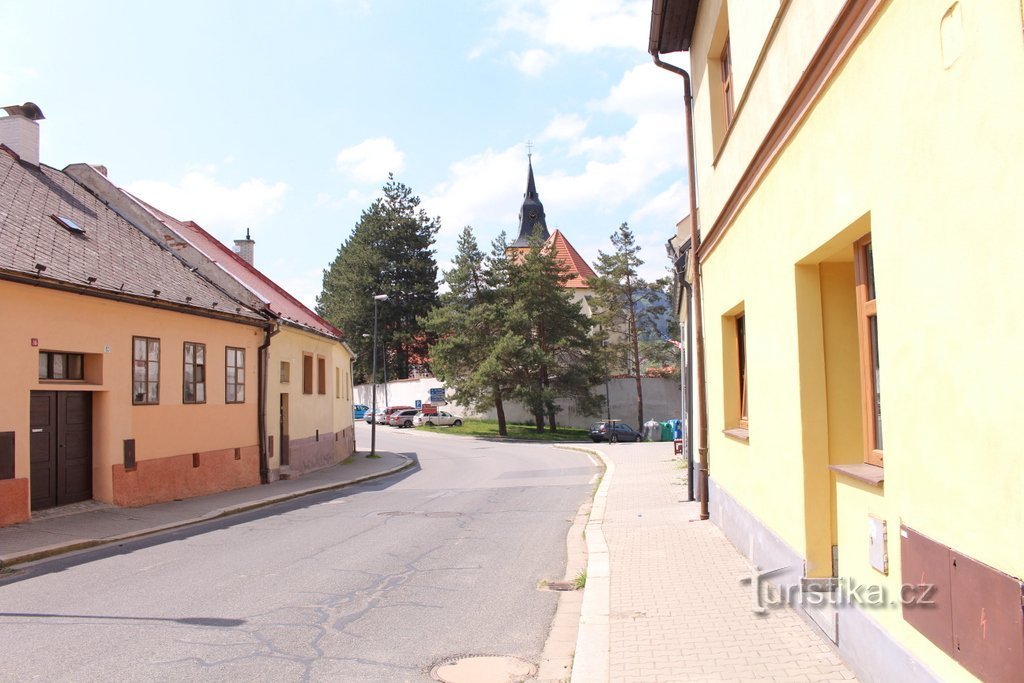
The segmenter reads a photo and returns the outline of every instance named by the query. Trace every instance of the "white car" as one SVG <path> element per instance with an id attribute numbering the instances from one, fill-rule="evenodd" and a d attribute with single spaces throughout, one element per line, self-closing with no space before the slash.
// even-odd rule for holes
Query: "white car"
<path id="1" fill-rule="evenodd" d="M 437 413 L 427 414 L 420 412 L 414 417 L 413 422 L 415 426 L 449 426 L 458 427 L 462 425 L 462 418 L 443 411 L 438 411 Z"/>

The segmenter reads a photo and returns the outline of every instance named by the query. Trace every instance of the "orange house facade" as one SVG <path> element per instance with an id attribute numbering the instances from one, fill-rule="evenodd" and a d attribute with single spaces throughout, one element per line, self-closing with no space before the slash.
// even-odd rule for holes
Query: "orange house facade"
<path id="1" fill-rule="evenodd" d="M 272 328 L 266 316 L 242 304 L 127 222 L 64 172 L 38 163 L 38 118 L 30 111 L 0 118 L 0 304 L 4 322 L 0 343 L 0 526 L 29 520 L 33 511 L 92 499 L 123 506 L 137 506 L 259 484 L 260 480 L 260 442 L 258 432 L 258 355 Z"/>

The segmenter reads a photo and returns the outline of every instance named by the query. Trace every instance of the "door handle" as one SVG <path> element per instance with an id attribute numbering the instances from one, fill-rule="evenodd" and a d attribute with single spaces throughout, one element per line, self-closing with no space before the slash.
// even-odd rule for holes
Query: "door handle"
<path id="1" fill-rule="evenodd" d="M 33 433 L 40 433 L 44 432 L 44 429 L 42 428 L 34 428 L 30 431 Z"/>

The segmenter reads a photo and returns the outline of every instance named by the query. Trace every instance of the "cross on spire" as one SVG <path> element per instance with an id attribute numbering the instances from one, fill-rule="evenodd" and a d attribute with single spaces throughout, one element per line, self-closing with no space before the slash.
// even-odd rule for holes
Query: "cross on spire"
<path id="1" fill-rule="evenodd" d="M 531 162 L 532 160 L 532 150 L 533 146 L 532 141 L 528 140 L 526 144 L 528 152 L 528 158 Z"/>

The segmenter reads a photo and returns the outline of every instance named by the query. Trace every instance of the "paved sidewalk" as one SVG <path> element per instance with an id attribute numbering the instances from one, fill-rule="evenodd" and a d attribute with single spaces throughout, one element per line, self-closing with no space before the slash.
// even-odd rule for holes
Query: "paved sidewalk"
<path id="1" fill-rule="evenodd" d="M 750 587 L 739 583 L 741 577 L 750 576 L 750 565 L 711 521 L 699 522 L 699 504 L 686 502 L 685 471 L 673 456 L 671 443 L 605 445 L 600 449 L 612 466 L 600 529 L 606 542 L 609 580 L 607 605 L 608 679 L 617 683 L 656 683 L 670 681 L 848 681 L 856 679 L 832 647 L 800 616 L 790 608 L 775 609 L 762 616 L 753 614 Z M 580 627 L 583 634 L 588 618 L 585 613 Z M 599 622 L 592 613 L 590 622 Z"/>
<path id="2" fill-rule="evenodd" d="M 33 521 L 0 528 L 0 567 L 26 562 L 54 555 L 136 537 L 271 504 L 319 491 L 337 488 L 396 472 L 411 466 L 414 461 L 405 455 L 379 452 L 380 458 L 367 458 L 365 453 L 358 453 L 340 464 L 307 474 L 299 478 L 177 501 L 136 508 L 122 508 L 94 502 L 71 506 L 40 515 Z"/>

